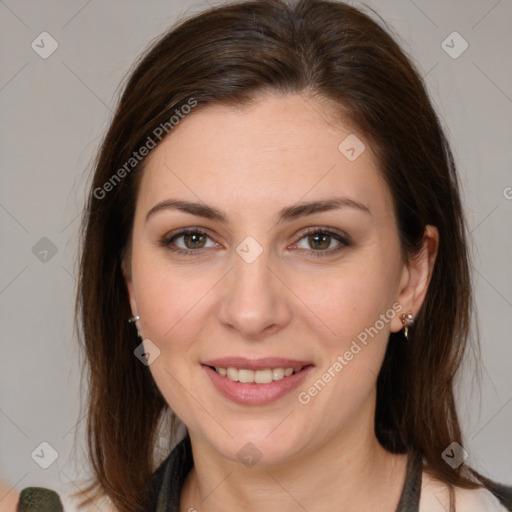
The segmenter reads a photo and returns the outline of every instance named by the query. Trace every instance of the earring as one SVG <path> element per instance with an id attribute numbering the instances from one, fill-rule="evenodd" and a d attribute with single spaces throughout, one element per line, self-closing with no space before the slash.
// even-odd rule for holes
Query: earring
<path id="1" fill-rule="evenodd" d="M 403 326 L 404 331 L 404 335 L 406 339 L 409 339 L 409 327 L 411 327 L 414 321 L 414 317 L 412 313 L 408 312 L 406 315 L 405 313 L 401 315 L 401 319 Z"/>
<path id="2" fill-rule="evenodd" d="M 139 320 L 140 320 L 140 317 L 137 315 L 136 315 L 129 318 L 128 323 L 134 323 Z M 142 339 L 142 335 L 139 329 L 137 327 L 137 335 L 139 339 Z"/>

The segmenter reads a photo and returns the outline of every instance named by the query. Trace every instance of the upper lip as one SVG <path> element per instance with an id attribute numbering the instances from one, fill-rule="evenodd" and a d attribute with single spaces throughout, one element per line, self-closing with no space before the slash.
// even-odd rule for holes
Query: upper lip
<path id="1" fill-rule="evenodd" d="M 224 358 L 212 359 L 202 363 L 203 365 L 224 368 L 238 368 L 256 370 L 279 368 L 292 368 L 295 370 L 313 364 L 311 361 L 288 359 L 284 358 L 270 357 L 255 359 L 250 359 L 242 357 L 226 357 Z"/>

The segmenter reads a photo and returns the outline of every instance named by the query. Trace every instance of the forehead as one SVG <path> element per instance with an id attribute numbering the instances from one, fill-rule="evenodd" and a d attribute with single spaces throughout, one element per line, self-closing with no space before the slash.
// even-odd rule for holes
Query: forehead
<path id="1" fill-rule="evenodd" d="M 374 154 L 364 136 L 355 133 L 347 123 L 337 122 L 327 106 L 311 98 L 298 95 L 265 96 L 246 106 L 236 107 L 215 104 L 195 110 L 181 121 L 148 157 L 141 182 L 138 201 L 147 210 L 156 202 L 175 197 L 214 204 L 239 216 L 246 212 L 261 211 L 265 209 L 276 211 L 283 206 L 303 200 L 319 199 L 334 195 L 343 195 L 365 203 L 382 212 L 390 211 L 391 199 L 388 189 L 380 174 Z"/>

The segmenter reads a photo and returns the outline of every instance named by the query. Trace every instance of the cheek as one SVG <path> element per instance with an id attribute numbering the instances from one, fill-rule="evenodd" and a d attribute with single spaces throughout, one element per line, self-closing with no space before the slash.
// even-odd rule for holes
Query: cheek
<path id="1" fill-rule="evenodd" d="M 377 258 L 371 258 L 361 263 L 343 266 L 328 274 L 314 278 L 310 275 L 306 280 L 301 273 L 295 276 L 295 280 L 291 285 L 299 297 L 303 299 L 306 306 L 302 310 L 311 309 L 310 317 L 315 319 L 321 333 L 320 337 L 341 348 L 368 328 L 372 328 L 382 315 L 391 309 L 395 299 L 395 288 L 392 269 L 384 264 Z M 380 321 L 377 326 L 383 338 L 387 337 L 390 319 L 386 318 L 383 326 Z M 393 311 L 389 311 L 388 316 L 394 316 Z"/>
<path id="2" fill-rule="evenodd" d="M 201 302 L 213 288 L 217 279 L 210 272 L 198 271 L 195 276 L 188 270 L 185 275 L 177 266 L 172 267 L 164 256 L 156 255 L 150 251 L 143 248 L 138 253 L 134 253 L 132 265 L 132 276 L 141 328 L 144 336 L 158 344 L 161 349 L 169 348 L 170 342 L 177 348 L 194 333 L 184 334 L 184 329 L 189 330 L 195 326 L 199 328 L 199 324 L 193 319 L 201 310 Z"/>
<path id="3" fill-rule="evenodd" d="M 302 289 L 308 298 L 308 306 L 319 315 L 326 326 L 323 331 L 330 334 L 326 336 L 319 336 L 316 340 L 319 351 L 322 355 L 321 365 L 314 379 L 299 390 L 298 401 L 311 416 L 321 417 L 327 426 L 336 431 L 340 424 L 348 424 L 364 409 L 372 403 L 376 382 L 385 353 L 392 319 L 398 314 L 393 307 L 394 301 L 391 284 L 383 266 L 376 266 L 371 270 L 366 265 L 361 271 L 352 266 L 349 272 L 342 272 L 323 282 L 323 288 L 312 286 Z"/>
<path id="4" fill-rule="evenodd" d="M 160 261 L 148 252 L 134 255 L 132 266 L 132 275 L 141 327 L 143 336 L 153 342 L 160 349 L 160 354 L 149 367 L 155 383 L 174 412 L 188 424 L 194 424 L 194 414 L 191 415 L 191 405 L 189 396 L 202 396 L 197 377 L 197 367 L 191 364 L 195 358 L 192 352 L 196 347 L 195 341 L 201 337 L 200 331 L 204 314 L 201 299 L 205 297 L 214 284 L 214 278 L 204 273 L 194 279 L 185 276 L 177 268 L 171 269 L 168 262 Z M 195 411 L 199 416 L 201 411 Z"/>

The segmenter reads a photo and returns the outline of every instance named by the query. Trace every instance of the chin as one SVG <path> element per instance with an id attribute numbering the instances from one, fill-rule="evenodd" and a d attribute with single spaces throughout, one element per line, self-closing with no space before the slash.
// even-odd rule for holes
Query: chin
<path id="1" fill-rule="evenodd" d="M 215 450 L 225 458 L 249 467 L 256 465 L 262 466 L 273 466 L 289 462 L 306 448 L 308 436 L 307 429 L 301 429 L 299 425 L 294 425 L 294 430 L 290 431 L 287 419 L 279 426 L 281 419 L 277 423 L 275 419 L 263 420 L 240 420 L 227 426 L 232 437 L 226 434 L 222 436 L 215 435 L 211 432 L 207 432 L 205 437 Z"/>

